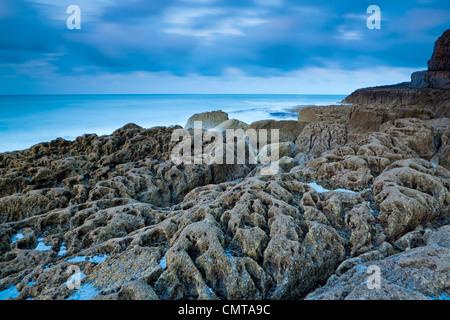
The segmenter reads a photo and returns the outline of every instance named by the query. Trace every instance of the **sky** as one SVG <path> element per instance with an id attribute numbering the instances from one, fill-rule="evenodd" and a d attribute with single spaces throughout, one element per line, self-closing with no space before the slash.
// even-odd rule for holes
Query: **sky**
<path id="1" fill-rule="evenodd" d="M 237 1 L 209 0 L 0 0 L 0 94 L 94 94 L 249 93 L 292 94 L 348 94 L 359 88 L 409 81 L 411 72 L 426 69 L 435 41 L 450 25 L 450 0 L 411 0 L 407 1 L 363 0 L 341 1 L 247 0 Z M 67 19 L 72 15 L 66 11 L 70 5 L 77 5 L 81 11 L 81 29 L 67 29 Z M 372 15 L 367 13 L 369 5 L 377 5 L 381 11 L 381 29 L 368 29 L 366 21 Z"/>

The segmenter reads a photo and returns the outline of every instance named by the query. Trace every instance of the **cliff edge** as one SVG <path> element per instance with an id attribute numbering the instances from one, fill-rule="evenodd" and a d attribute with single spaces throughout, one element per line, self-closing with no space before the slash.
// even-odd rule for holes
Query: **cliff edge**
<path id="1" fill-rule="evenodd" d="M 440 38 L 436 41 L 431 59 L 428 62 L 428 70 L 415 72 L 411 76 L 411 81 L 399 84 L 359 89 L 354 92 L 343 100 L 343 103 L 371 105 L 383 105 L 392 108 L 416 107 L 417 106 L 427 109 L 434 113 L 436 117 L 450 117 L 450 29 L 444 32 Z"/>

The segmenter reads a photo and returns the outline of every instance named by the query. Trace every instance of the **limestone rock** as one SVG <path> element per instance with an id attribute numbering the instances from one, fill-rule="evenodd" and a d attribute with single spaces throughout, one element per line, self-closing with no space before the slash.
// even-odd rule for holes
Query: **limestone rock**
<path id="1" fill-rule="evenodd" d="M 358 89 L 349 96 L 344 99 L 343 103 L 361 104 L 373 106 L 379 106 L 388 107 L 391 109 L 408 109 L 412 107 L 417 107 L 423 110 L 426 109 L 433 113 L 438 117 L 450 117 L 450 56 L 449 41 L 450 30 L 446 30 L 440 38 L 436 41 L 433 54 L 428 64 L 428 71 L 422 71 L 413 73 L 411 77 L 411 82 L 407 82 L 395 85 Z"/>
<path id="2" fill-rule="evenodd" d="M 260 151 L 258 155 L 258 160 L 263 163 L 267 163 L 279 161 L 284 157 L 293 157 L 296 147 L 294 143 L 290 142 L 283 142 L 281 143 L 276 143 L 265 145 Z"/>
<path id="3" fill-rule="evenodd" d="M 270 176 L 260 174 L 263 165 L 238 164 L 234 165 L 202 164 L 175 162 L 172 155 L 179 142 L 172 139 L 174 132 L 182 127 L 154 127 L 147 130 L 131 123 L 106 136 L 85 135 L 72 141 L 57 139 L 20 152 L 0 154 L 0 290 L 14 285 L 20 293 L 17 299 L 67 299 L 78 292 L 68 288 L 69 268 L 75 266 L 83 273 L 82 286 L 93 290 L 89 298 L 104 300 L 143 299 L 302 299 L 308 294 L 308 299 L 401 298 L 438 298 L 448 293 L 448 226 L 434 229 L 450 221 L 450 173 L 442 166 L 448 150 L 450 133 L 446 119 L 437 117 L 427 108 L 414 107 L 362 106 L 358 109 L 346 105 L 334 118 L 329 108 L 320 107 L 321 120 L 313 123 L 271 121 L 252 124 L 254 128 L 279 129 L 285 141 L 264 146 L 266 150 L 279 149 L 279 165 L 283 170 Z M 356 117 L 352 125 L 356 132 L 351 140 L 347 131 L 351 107 L 354 113 L 371 119 L 371 111 L 384 114 L 369 131 L 357 126 Z M 369 290 L 362 285 L 369 275 L 365 272 L 372 263 L 380 266 L 383 278 L 381 291 Z M 203 153 L 212 145 L 206 141 L 201 144 Z M 439 165 L 426 160 L 438 155 Z M 193 146 L 193 140 L 187 139 L 187 145 Z M 226 126 L 236 124 L 232 119 Z"/>
<path id="4" fill-rule="evenodd" d="M 235 119 L 231 119 L 223 122 L 216 126 L 214 129 L 216 129 L 224 133 L 225 134 L 227 129 L 234 129 L 232 130 L 243 129 L 244 131 L 248 128 L 248 124 L 245 123 L 241 121 Z"/>
<path id="5" fill-rule="evenodd" d="M 201 121 L 202 123 L 202 129 L 210 129 L 215 127 L 228 120 L 229 120 L 228 115 L 228 114 L 220 110 L 217 111 L 207 112 L 206 112 L 194 115 L 189 118 L 185 126 L 183 127 L 186 129 L 193 129 L 194 127 L 194 122 L 197 121 Z"/>
<path id="6" fill-rule="evenodd" d="M 403 234 L 430 220 L 447 217 L 450 213 L 450 193 L 448 189 L 448 180 L 450 177 L 450 172 L 442 168 L 437 171 L 427 161 L 411 160 L 399 161 L 394 163 L 375 179 L 372 188 L 375 199 L 380 208 L 379 220 L 383 222 L 390 238 L 394 239 Z"/>
<path id="7" fill-rule="evenodd" d="M 272 143 L 271 138 L 273 129 L 278 130 L 279 136 L 279 142 L 294 142 L 301 133 L 307 124 L 307 122 L 294 121 L 288 120 L 279 120 L 281 121 L 273 120 L 263 120 L 254 122 L 249 125 L 248 129 L 254 129 L 259 137 L 261 133 L 260 130 L 267 130 L 267 143 Z"/>
<path id="8" fill-rule="evenodd" d="M 415 72 L 411 75 L 411 85 L 415 88 L 433 88 L 450 89 L 450 71 L 421 71 Z"/>
<path id="9" fill-rule="evenodd" d="M 325 121 L 337 123 L 346 123 L 349 114 L 351 109 L 351 105 L 333 105 L 329 106 L 313 106 L 301 107 L 297 109 L 294 109 L 294 111 L 298 111 L 298 122 L 316 122 Z"/>
<path id="10" fill-rule="evenodd" d="M 440 38 L 436 41 L 433 53 L 431 58 L 428 62 L 428 71 L 450 71 L 450 29 L 444 32 Z"/>
<path id="11" fill-rule="evenodd" d="M 288 172 L 294 167 L 295 167 L 297 163 L 296 160 L 290 157 L 286 156 L 283 156 L 278 162 L 279 167 L 283 170 L 283 171 Z"/>
<path id="12" fill-rule="evenodd" d="M 448 298 L 448 281 L 450 274 L 448 267 L 450 260 L 450 248 L 447 244 L 450 237 L 450 230 L 448 226 L 444 226 L 433 233 L 430 237 L 426 246 L 415 248 L 386 258 L 378 261 L 374 261 L 358 264 L 339 277 L 333 277 L 329 279 L 326 285 L 309 294 L 305 299 L 310 300 L 423 300 Z M 372 264 L 379 268 L 381 277 L 380 288 L 369 289 L 368 283 L 373 272 L 368 270 Z"/>
<path id="13" fill-rule="evenodd" d="M 347 131 L 345 125 L 323 122 L 318 123 L 311 123 L 305 126 L 302 132 L 298 137 L 295 142 L 300 152 L 313 155 L 318 156 L 325 152 L 345 145 L 347 141 Z"/>
<path id="14" fill-rule="evenodd" d="M 310 108 L 305 107 L 305 108 L 300 109 L 299 113 L 298 118 L 299 121 L 312 122 L 319 122 L 320 120 L 321 115 L 319 115 Z"/>
<path id="15" fill-rule="evenodd" d="M 353 133 L 365 133 L 369 132 L 378 131 L 379 128 L 387 119 L 388 114 L 386 109 L 373 106 L 355 105 L 352 109 L 349 119 L 348 128 L 349 132 Z"/>
<path id="16" fill-rule="evenodd" d="M 384 124 L 379 130 L 386 133 L 394 140 L 394 144 L 403 149 L 408 148 L 415 152 L 419 157 L 430 160 L 436 152 L 435 139 L 433 127 L 422 121 L 417 119 L 397 119 L 393 123 L 389 122 Z"/>

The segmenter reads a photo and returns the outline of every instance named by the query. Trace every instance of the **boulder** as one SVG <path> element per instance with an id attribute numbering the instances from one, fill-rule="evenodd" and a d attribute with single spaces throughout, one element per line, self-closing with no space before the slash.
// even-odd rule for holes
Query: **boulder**
<path id="1" fill-rule="evenodd" d="M 345 145 L 347 141 L 347 130 L 344 125 L 327 122 L 320 122 L 318 123 L 313 123 L 307 124 L 301 133 L 295 141 L 295 142 L 300 152 L 313 155 L 318 156 L 325 152 Z"/>
<path id="2" fill-rule="evenodd" d="M 228 114 L 220 110 L 217 111 L 207 112 L 206 112 L 194 115 L 189 118 L 185 126 L 183 127 L 186 129 L 193 129 L 194 127 L 194 122 L 197 121 L 201 121 L 202 123 L 202 129 L 211 129 L 215 127 L 228 120 L 229 120 L 228 115 Z"/>
<path id="3" fill-rule="evenodd" d="M 248 126 L 249 125 L 241 121 L 235 119 L 231 119 L 223 122 L 216 126 L 214 129 L 220 130 L 221 132 L 225 133 L 227 129 L 235 129 L 233 130 L 241 129 L 246 130 Z"/>
<path id="4" fill-rule="evenodd" d="M 265 145 L 260 151 L 258 155 L 258 159 L 261 163 L 265 163 L 265 164 L 278 161 L 284 157 L 292 157 L 295 151 L 296 147 L 294 143 L 290 142 L 284 142 L 280 143 L 277 143 Z"/>
<path id="5" fill-rule="evenodd" d="M 279 167 L 283 170 L 283 171 L 288 172 L 294 167 L 297 165 L 297 161 L 294 159 L 288 156 L 283 156 L 278 162 Z"/>
<path id="6" fill-rule="evenodd" d="M 376 131 L 378 131 L 379 127 L 386 121 L 388 116 L 388 112 L 385 108 L 373 106 L 359 105 L 355 105 L 352 109 L 349 117 L 348 126 L 348 130 L 350 134 L 366 133 Z"/>
<path id="7" fill-rule="evenodd" d="M 319 122 L 322 115 L 318 114 L 316 114 L 312 108 L 305 107 L 305 108 L 300 109 L 298 117 L 298 121 L 311 122 Z"/>
<path id="8" fill-rule="evenodd" d="M 305 122 L 288 120 L 279 120 L 281 121 L 273 120 L 263 120 L 254 122 L 249 125 L 248 129 L 252 129 L 256 130 L 258 137 L 261 136 L 259 130 L 267 130 L 267 143 L 272 143 L 271 138 L 273 129 L 278 130 L 279 136 L 279 142 L 295 142 L 297 138 L 301 133 L 305 127 L 309 123 Z"/>
<path id="9" fill-rule="evenodd" d="M 435 168 L 428 162 L 420 159 L 414 160 L 409 159 L 395 162 L 374 180 L 372 189 L 375 200 L 380 209 L 378 219 L 383 225 L 389 238 L 394 240 L 409 231 L 413 230 L 419 226 L 438 219 L 447 217 L 450 213 L 450 193 L 447 187 L 450 176 L 450 172 L 441 167 Z"/>
<path id="10" fill-rule="evenodd" d="M 435 139 L 433 127 L 422 120 L 416 119 L 399 119 L 392 122 L 386 122 L 380 127 L 380 131 L 388 134 L 394 141 L 395 145 L 402 149 L 410 149 L 423 159 L 430 160 L 437 151 L 435 143 Z"/>

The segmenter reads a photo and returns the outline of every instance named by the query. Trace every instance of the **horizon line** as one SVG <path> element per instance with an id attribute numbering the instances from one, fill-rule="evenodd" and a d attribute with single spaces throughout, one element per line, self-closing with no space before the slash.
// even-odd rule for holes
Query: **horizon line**
<path id="1" fill-rule="evenodd" d="M 268 95 L 304 95 L 339 96 L 350 95 L 346 93 L 335 94 L 337 93 L 322 93 L 324 94 L 318 93 L 69 93 L 53 94 L 49 94 L 45 93 L 41 94 L 35 93 L 37 94 L 0 94 L 1 97 L 27 96 L 64 96 L 85 95 L 83 96 L 90 95 L 114 95 L 118 96 L 125 95 Z"/>

